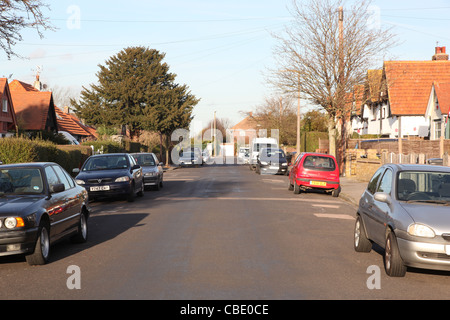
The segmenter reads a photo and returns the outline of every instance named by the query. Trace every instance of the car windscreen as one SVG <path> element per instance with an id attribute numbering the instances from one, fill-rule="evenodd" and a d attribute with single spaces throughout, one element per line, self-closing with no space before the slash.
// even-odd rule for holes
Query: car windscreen
<path id="1" fill-rule="evenodd" d="M 303 168 L 308 169 L 320 171 L 334 171 L 336 168 L 335 162 L 334 162 L 333 158 L 324 156 L 314 155 L 310 155 L 306 156 L 303 163 Z"/>
<path id="2" fill-rule="evenodd" d="M 43 180 L 41 175 L 41 171 L 37 168 L 13 168 L 9 169 L 0 169 L 0 194 L 21 194 L 26 193 L 39 194 L 43 192 L 44 190 Z"/>
<path id="3" fill-rule="evenodd" d="M 269 148 L 273 149 L 278 147 L 277 146 L 273 144 L 267 143 L 255 143 L 253 146 L 253 150 L 254 152 L 258 152 L 262 149 L 265 148 Z"/>
<path id="4" fill-rule="evenodd" d="M 83 167 L 82 171 L 110 170 L 117 169 L 124 169 L 128 168 L 128 163 L 126 155 L 106 155 L 104 156 L 96 157 L 92 157 L 88 159 Z"/>
<path id="5" fill-rule="evenodd" d="M 181 156 L 183 158 L 194 158 L 194 153 L 190 152 L 183 152 Z"/>
<path id="6" fill-rule="evenodd" d="M 134 157 L 138 165 L 139 164 L 141 166 L 154 166 L 156 165 L 153 155 L 149 154 L 135 154 Z"/>
<path id="7" fill-rule="evenodd" d="M 284 159 L 286 158 L 285 155 L 284 151 L 280 149 L 262 149 L 260 158 L 268 159 L 272 159 L 277 160 Z"/>
<path id="8" fill-rule="evenodd" d="M 397 177 L 397 199 L 406 201 L 411 200 L 441 200 L 450 201 L 450 172 L 436 172 L 414 171 L 401 171 Z"/>

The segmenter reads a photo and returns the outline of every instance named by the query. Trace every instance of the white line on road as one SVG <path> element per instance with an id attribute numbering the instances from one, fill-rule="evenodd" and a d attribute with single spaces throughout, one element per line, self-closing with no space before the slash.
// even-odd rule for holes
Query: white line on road
<path id="1" fill-rule="evenodd" d="M 343 219 L 344 220 L 354 220 L 355 218 L 349 215 L 343 214 L 314 214 L 316 217 L 323 218 Z"/>
<path id="2" fill-rule="evenodd" d="M 292 198 L 266 198 L 244 197 L 158 197 L 153 200 L 172 201 L 190 201 L 196 200 L 194 201 L 201 200 L 222 200 L 231 201 L 235 200 L 254 201 L 284 201 L 305 202 L 316 202 L 338 204 L 339 202 L 334 201 L 330 200 L 316 199 Z"/>

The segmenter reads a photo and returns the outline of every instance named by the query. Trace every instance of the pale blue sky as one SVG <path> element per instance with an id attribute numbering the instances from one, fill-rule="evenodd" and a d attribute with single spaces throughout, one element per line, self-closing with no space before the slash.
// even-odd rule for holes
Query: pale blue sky
<path id="1" fill-rule="evenodd" d="M 33 83 L 36 66 L 42 66 L 41 80 L 51 86 L 80 88 L 96 82 L 97 66 L 127 46 L 141 45 L 156 49 L 166 54 L 165 62 L 170 65 L 170 71 L 177 74 L 176 82 L 187 84 L 194 95 L 202 99 L 194 111 L 195 120 L 203 125 L 212 119 L 215 110 L 219 118 L 228 118 L 233 126 L 242 119 L 241 111 L 251 111 L 274 93 L 265 82 L 266 70 L 275 68 L 272 50 L 276 42 L 269 33 L 281 32 L 290 19 L 288 8 L 290 0 L 136 0 L 121 1 L 113 0 L 58 0 L 47 0 L 51 8 L 47 14 L 58 29 L 54 32 L 45 32 L 45 37 L 41 40 L 33 29 L 23 32 L 24 40 L 14 48 L 16 52 L 29 59 L 12 58 L 9 62 L 4 54 L 0 54 L 1 67 L 0 76 L 13 74 L 12 79 Z M 450 0 L 408 1 L 375 0 L 373 4 L 379 9 L 381 26 L 394 26 L 401 43 L 390 54 L 398 60 L 430 60 L 438 40 L 440 46 L 447 46 L 450 52 Z"/>

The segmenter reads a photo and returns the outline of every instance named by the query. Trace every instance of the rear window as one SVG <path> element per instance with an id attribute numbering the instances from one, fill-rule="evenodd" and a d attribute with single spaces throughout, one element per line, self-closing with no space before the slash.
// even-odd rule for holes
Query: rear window
<path id="1" fill-rule="evenodd" d="M 306 169 L 310 169 L 320 171 L 333 171 L 337 168 L 333 159 L 329 157 L 312 155 L 309 155 L 304 159 L 303 166 Z"/>

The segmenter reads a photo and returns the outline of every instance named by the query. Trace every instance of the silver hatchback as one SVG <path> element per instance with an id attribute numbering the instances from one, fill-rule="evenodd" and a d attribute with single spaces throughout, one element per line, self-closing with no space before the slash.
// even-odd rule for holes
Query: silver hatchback
<path id="1" fill-rule="evenodd" d="M 389 276 L 404 276 L 408 266 L 419 268 L 450 271 L 450 167 L 423 165 L 387 164 L 380 167 L 372 177 L 360 200 L 354 230 L 354 247 L 357 252 L 371 252 L 373 242 L 384 248 L 384 264 L 386 272 Z"/>

